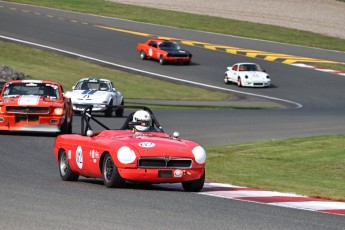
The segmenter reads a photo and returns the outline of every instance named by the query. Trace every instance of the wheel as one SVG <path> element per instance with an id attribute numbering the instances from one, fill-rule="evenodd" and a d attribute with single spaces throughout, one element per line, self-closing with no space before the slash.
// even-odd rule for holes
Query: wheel
<path id="1" fill-rule="evenodd" d="M 237 82 L 238 87 L 242 87 L 242 84 L 241 79 L 242 78 L 238 77 Z"/>
<path id="2" fill-rule="evenodd" d="M 117 109 L 115 112 L 116 117 L 122 117 L 124 113 L 124 108 L 119 108 L 121 109 Z M 122 100 L 120 105 L 124 105 L 124 101 Z"/>
<path id="3" fill-rule="evenodd" d="M 204 172 L 201 178 L 196 180 L 184 182 L 182 182 L 182 185 L 185 191 L 190 192 L 198 192 L 203 188 L 205 179 L 205 172 Z"/>
<path id="4" fill-rule="evenodd" d="M 109 105 L 106 110 L 105 112 L 105 116 L 107 117 L 111 117 L 112 116 L 113 108 L 111 107 L 113 104 L 113 100 L 111 99 L 109 103 Z"/>
<path id="5" fill-rule="evenodd" d="M 60 175 L 62 179 L 62 180 L 67 181 L 74 181 L 78 180 L 79 175 L 74 173 L 71 169 L 69 165 L 68 159 L 65 150 L 61 150 L 59 156 L 59 169 Z"/>
<path id="6" fill-rule="evenodd" d="M 69 128 L 69 124 L 67 120 L 67 119 L 66 117 L 63 123 L 60 127 L 60 134 L 68 134 Z"/>
<path id="7" fill-rule="evenodd" d="M 71 117 L 71 119 L 69 123 L 68 124 L 68 134 L 72 134 L 72 122 L 73 124 L 72 120 L 73 122 L 73 117 Z"/>
<path id="8" fill-rule="evenodd" d="M 102 165 L 102 172 L 104 180 L 104 185 L 109 188 L 121 187 L 124 183 L 125 181 L 120 175 L 117 168 L 112 159 L 109 153 L 106 153 Z"/>
<path id="9" fill-rule="evenodd" d="M 143 50 L 140 52 L 140 56 L 141 60 L 146 60 L 147 58 L 147 57 L 144 51 Z"/>
<path id="10" fill-rule="evenodd" d="M 166 61 L 163 55 L 161 55 L 159 59 L 159 63 L 162 65 L 166 64 Z"/>
<path id="11" fill-rule="evenodd" d="M 232 82 L 229 82 L 227 74 L 225 74 L 224 77 L 224 82 L 225 84 L 229 84 Z"/>

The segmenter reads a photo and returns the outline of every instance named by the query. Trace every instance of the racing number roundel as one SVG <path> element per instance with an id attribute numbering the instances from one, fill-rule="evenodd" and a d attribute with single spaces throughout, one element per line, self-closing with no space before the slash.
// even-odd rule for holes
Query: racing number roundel
<path id="1" fill-rule="evenodd" d="M 153 51 L 151 47 L 149 50 L 149 56 L 153 56 Z"/>
<path id="2" fill-rule="evenodd" d="M 83 166 L 83 155 L 81 146 L 78 146 L 77 150 L 76 151 L 76 161 L 77 165 L 81 170 Z"/>

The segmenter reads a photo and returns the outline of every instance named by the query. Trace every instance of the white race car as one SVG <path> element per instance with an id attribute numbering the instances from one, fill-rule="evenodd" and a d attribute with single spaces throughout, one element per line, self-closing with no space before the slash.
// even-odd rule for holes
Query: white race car
<path id="1" fill-rule="evenodd" d="M 234 83 L 235 83 L 240 87 L 244 86 L 245 87 L 269 87 L 271 84 L 271 80 L 269 75 L 263 70 L 261 68 L 258 64 L 254 63 L 236 63 L 231 67 L 227 67 L 227 71 L 225 72 L 224 79 L 225 84 Z"/>
<path id="2" fill-rule="evenodd" d="M 93 105 L 92 111 L 97 112 L 104 112 L 107 117 L 112 116 L 114 110 L 110 107 L 107 107 L 110 105 L 115 106 L 124 105 L 124 98 L 120 91 L 117 90 L 112 82 L 106 79 L 94 78 L 83 78 L 78 81 L 75 86 L 72 87 L 73 90 L 65 93 L 65 96 L 71 98 L 73 106 L 73 111 L 76 113 L 81 113 L 84 109 L 90 105 Z M 116 108 L 115 111 L 115 115 L 118 117 L 122 117 L 124 112 L 124 108 Z"/>

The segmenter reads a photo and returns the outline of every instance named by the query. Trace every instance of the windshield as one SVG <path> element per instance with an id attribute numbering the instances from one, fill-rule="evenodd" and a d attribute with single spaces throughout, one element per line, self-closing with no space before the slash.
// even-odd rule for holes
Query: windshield
<path id="1" fill-rule="evenodd" d="M 111 91 L 112 88 L 110 83 L 109 82 L 99 81 L 81 81 L 83 82 L 78 82 L 78 83 L 75 88 L 75 90 L 94 90 L 107 91 Z"/>
<path id="2" fill-rule="evenodd" d="M 259 65 L 253 64 L 242 64 L 239 69 L 239 71 L 262 71 Z"/>
<path id="3" fill-rule="evenodd" d="M 159 43 L 159 48 L 164 50 L 165 49 L 180 49 L 179 45 L 175 42 L 166 41 L 164 42 Z"/>
<path id="4" fill-rule="evenodd" d="M 37 83 L 13 83 L 7 85 L 3 94 L 3 97 L 15 97 L 21 95 L 33 95 L 42 96 L 50 98 L 54 98 L 59 99 L 60 97 L 59 90 L 58 86 L 53 84 Z"/>

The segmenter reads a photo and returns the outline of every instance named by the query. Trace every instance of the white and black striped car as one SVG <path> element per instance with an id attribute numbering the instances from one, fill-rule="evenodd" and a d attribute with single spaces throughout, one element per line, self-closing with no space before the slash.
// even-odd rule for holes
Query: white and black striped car
<path id="1" fill-rule="evenodd" d="M 124 98 L 120 91 L 117 90 L 114 85 L 110 80 L 98 78 L 83 78 L 78 81 L 75 86 L 73 86 L 72 91 L 65 92 L 65 96 L 71 98 L 73 106 L 73 111 L 76 113 L 81 113 L 84 109 L 90 105 L 93 105 L 93 112 L 102 112 L 108 117 L 112 116 L 112 115 L 115 110 L 115 116 L 119 117 L 123 116 L 124 109 L 115 107 L 120 105 L 124 105 Z M 116 106 L 112 107 L 108 106 Z"/>

